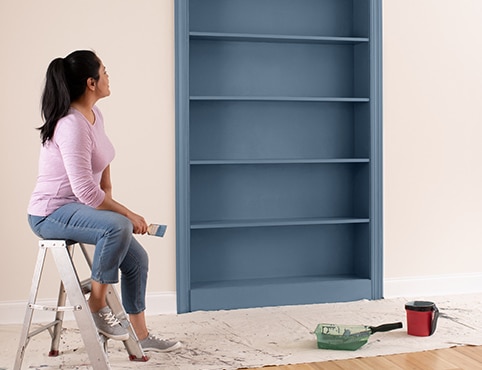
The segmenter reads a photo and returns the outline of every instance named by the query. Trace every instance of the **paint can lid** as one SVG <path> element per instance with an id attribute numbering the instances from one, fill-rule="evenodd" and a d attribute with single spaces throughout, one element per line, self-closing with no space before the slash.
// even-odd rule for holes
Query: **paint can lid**
<path id="1" fill-rule="evenodd" d="M 405 308 L 406 310 L 419 311 L 433 311 L 435 307 L 435 303 L 434 302 L 426 301 L 413 301 L 405 304 Z"/>

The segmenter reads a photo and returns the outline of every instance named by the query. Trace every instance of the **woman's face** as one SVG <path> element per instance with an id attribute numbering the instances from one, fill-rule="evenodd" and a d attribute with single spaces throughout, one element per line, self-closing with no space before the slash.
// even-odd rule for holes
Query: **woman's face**
<path id="1" fill-rule="evenodd" d="M 98 99 L 109 96 L 110 94 L 109 80 L 109 76 L 107 73 L 106 68 L 100 60 L 99 77 L 98 81 L 96 81 L 96 91 L 98 95 Z"/>

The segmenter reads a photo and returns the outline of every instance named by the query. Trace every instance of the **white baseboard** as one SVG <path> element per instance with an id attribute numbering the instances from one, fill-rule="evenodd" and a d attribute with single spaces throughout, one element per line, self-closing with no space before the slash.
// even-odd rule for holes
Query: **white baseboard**
<path id="1" fill-rule="evenodd" d="M 482 273 L 472 273 L 468 274 L 446 275 L 430 276 L 426 276 L 399 278 L 384 278 L 384 298 L 408 297 L 438 296 L 443 295 L 462 294 L 477 293 L 482 292 Z"/>
<path id="2" fill-rule="evenodd" d="M 148 293 L 146 297 L 146 315 L 149 316 L 158 315 L 173 314 L 177 314 L 177 299 L 176 292 L 158 292 Z"/>
<path id="3" fill-rule="evenodd" d="M 156 292 L 152 293 L 148 293 L 146 297 L 146 315 L 149 316 L 165 314 L 175 314 L 177 311 L 176 296 L 176 292 Z M 6 302 L 0 302 L 0 325 L 5 324 L 19 324 L 23 323 L 26 309 L 27 301 L 10 301 Z M 55 315 L 53 312 L 37 310 L 34 315 L 34 322 L 48 322 L 53 320 Z M 37 304 L 48 306 L 55 306 L 57 301 L 56 297 L 51 299 L 46 299 L 38 300 Z M 64 320 L 73 320 L 75 319 L 72 312 L 66 311 L 65 313 Z"/>

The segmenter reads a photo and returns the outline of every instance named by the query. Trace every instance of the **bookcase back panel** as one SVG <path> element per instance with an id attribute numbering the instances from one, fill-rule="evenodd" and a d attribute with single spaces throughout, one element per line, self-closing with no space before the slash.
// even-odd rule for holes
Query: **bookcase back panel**
<path id="1" fill-rule="evenodd" d="M 368 0 L 228 0 L 190 0 L 190 31 L 198 31 L 244 33 L 285 34 L 303 35 L 368 36 L 368 15 L 360 16 L 361 12 L 368 14 Z M 353 16 L 356 10 L 357 15 Z"/>
<path id="2" fill-rule="evenodd" d="M 197 262 L 191 266 L 191 278 L 194 283 L 207 282 L 272 278 L 284 278 L 310 276 L 322 277 L 329 276 L 355 275 L 358 268 L 354 266 L 359 262 L 354 260 L 355 251 L 361 243 L 368 245 L 368 240 L 360 241 L 355 238 L 358 227 L 368 229 L 366 224 L 361 225 L 327 225 L 260 228 L 250 228 L 207 230 L 191 230 L 191 258 Z M 205 269 L 206 264 L 211 268 Z"/>
<path id="3" fill-rule="evenodd" d="M 354 97 L 354 51 L 352 45 L 336 45 L 269 43 L 198 40 L 191 42 L 190 53 L 190 95 L 195 96 L 277 96 Z"/>
<path id="4" fill-rule="evenodd" d="M 208 159 L 315 159 L 350 158 L 355 157 L 354 120 L 353 105 L 349 103 L 269 102 L 192 102 L 190 112 L 191 116 L 190 143 L 191 158 L 195 160 Z"/>
<path id="5" fill-rule="evenodd" d="M 354 171 L 358 167 L 367 167 L 367 164 L 296 164 L 294 165 L 243 165 L 193 166 L 191 170 L 191 217 L 193 221 L 260 219 L 326 217 L 353 217 L 356 211 L 354 205 L 357 183 L 368 182 L 367 170 L 363 179 L 356 178 L 360 170 Z M 369 217 L 365 214 L 356 216 Z"/>

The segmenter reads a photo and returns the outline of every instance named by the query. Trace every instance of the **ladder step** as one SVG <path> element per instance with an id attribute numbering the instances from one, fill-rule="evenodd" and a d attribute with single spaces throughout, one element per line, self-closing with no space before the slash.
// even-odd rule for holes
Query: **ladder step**
<path id="1" fill-rule="evenodd" d="M 81 305 L 67 306 L 53 306 L 41 305 L 29 303 L 28 308 L 36 310 L 53 311 L 57 312 L 58 311 L 75 311 L 82 310 L 82 306 Z"/>

